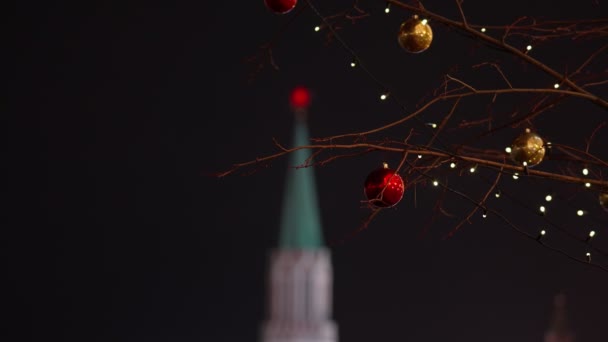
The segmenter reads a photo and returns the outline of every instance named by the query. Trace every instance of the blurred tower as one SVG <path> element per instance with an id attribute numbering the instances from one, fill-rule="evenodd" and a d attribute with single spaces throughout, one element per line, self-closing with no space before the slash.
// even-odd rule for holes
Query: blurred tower
<path id="1" fill-rule="evenodd" d="M 313 168 L 300 168 L 288 170 L 281 218 L 279 247 L 271 251 L 270 264 L 270 273 L 268 279 L 268 298 L 267 319 L 262 325 L 261 342 L 337 342 L 337 326 L 331 319 L 332 287 L 332 269 L 329 250 L 324 247 L 318 206 Z M 306 110 L 310 100 L 309 92 L 302 88 L 296 88 L 291 95 L 291 103 L 295 111 L 294 146 L 309 144 L 308 131 L 306 121 Z M 311 156 L 310 150 L 300 150 L 290 154 L 289 164 L 290 168 L 302 164 Z"/>
<path id="2" fill-rule="evenodd" d="M 566 307 L 566 298 L 565 294 L 561 293 L 556 295 L 554 299 L 554 310 L 552 319 L 550 325 L 549 329 L 545 334 L 544 342 L 574 342 L 574 335 L 571 331 L 568 323 Z"/>

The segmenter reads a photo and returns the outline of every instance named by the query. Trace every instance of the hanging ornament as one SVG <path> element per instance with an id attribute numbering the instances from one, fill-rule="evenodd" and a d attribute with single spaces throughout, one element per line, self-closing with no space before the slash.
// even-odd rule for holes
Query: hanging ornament
<path id="1" fill-rule="evenodd" d="M 546 150 L 544 140 L 538 135 L 530 131 L 530 129 L 526 129 L 524 133 L 517 137 L 512 144 L 510 155 L 512 160 L 517 164 L 529 167 L 537 165 L 543 160 Z"/>
<path id="2" fill-rule="evenodd" d="M 296 6 L 297 2 L 297 0 L 264 0 L 266 6 L 272 11 L 277 14 L 285 14 L 291 11 Z"/>
<path id="3" fill-rule="evenodd" d="M 600 192 L 599 199 L 600 204 L 607 212 L 608 210 L 608 192 L 602 192 L 601 194 Z"/>
<path id="4" fill-rule="evenodd" d="M 433 33 L 431 28 L 426 19 L 421 19 L 416 15 L 401 24 L 398 36 L 398 41 L 401 47 L 411 53 L 419 53 L 424 51 L 430 47 L 433 37 Z"/>
<path id="5" fill-rule="evenodd" d="M 365 180 L 364 187 L 365 195 L 372 205 L 378 207 L 391 207 L 397 204 L 403 197 L 405 186 L 403 179 L 392 169 L 388 168 L 388 164 L 383 163 L 383 167 L 372 171 Z"/>

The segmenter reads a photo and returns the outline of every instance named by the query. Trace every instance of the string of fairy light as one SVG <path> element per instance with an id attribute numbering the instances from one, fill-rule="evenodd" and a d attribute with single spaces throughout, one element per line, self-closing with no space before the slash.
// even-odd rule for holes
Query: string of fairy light
<path id="1" fill-rule="evenodd" d="M 348 52 L 353 56 L 349 63 L 350 67 L 354 68 L 358 66 L 362 68 L 366 74 L 374 80 L 384 91 L 380 93 L 379 98 L 383 101 L 389 98 L 390 91 L 386 90 L 388 88 L 374 76 L 365 65 L 362 64 L 360 59 L 357 55 L 341 37 L 333 27 L 309 0 L 306 1 L 308 5 L 323 22 L 323 26 L 330 30 L 332 34 Z M 391 11 L 391 3 L 387 1 L 384 11 L 388 15 Z M 323 29 L 319 24 L 313 27 L 315 32 L 319 32 Z M 533 47 L 529 43 L 525 48 L 525 53 L 530 52 Z M 555 89 L 560 89 L 560 84 L 555 82 L 552 87 Z M 480 32 L 486 33 L 487 29 L 484 27 L 480 28 Z M 429 22 L 426 18 L 421 21 L 425 25 Z M 404 106 L 400 103 L 397 103 L 402 107 Z"/>
<path id="2" fill-rule="evenodd" d="M 597 268 L 608 272 L 608 268 L 596 262 L 592 262 L 592 252 L 596 252 L 601 255 L 608 256 L 608 253 L 605 252 L 591 244 L 592 240 L 597 234 L 595 230 L 590 230 L 588 236 L 584 239 L 580 239 L 552 222 L 549 222 L 550 225 L 556 228 L 561 232 L 566 234 L 570 238 L 585 244 L 586 248 L 584 251 L 584 258 L 578 258 L 557 247 L 550 245 L 545 241 L 548 234 L 547 228 L 540 228 L 536 235 L 523 231 L 497 210 L 476 201 L 465 194 L 439 181 L 436 177 L 432 176 L 425 172 L 415 168 L 414 171 L 431 181 L 433 186 L 442 188 L 449 192 L 457 195 L 470 202 L 482 210 L 481 217 L 485 219 L 491 214 L 499 218 L 504 223 L 515 231 L 529 239 L 535 240 L 544 247 L 548 249 L 561 254 L 573 261 L 590 265 Z M 514 203 L 532 211 L 534 210 L 520 201 L 516 200 L 516 197 L 508 196 Z M 494 193 L 496 198 L 506 197 L 507 193 L 502 190 L 498 190 Z"/>
<path id="3" fill-rule="evenodd" d="M 502 188 L 498 188 L 494 194 L 495 198 L 498 199 L 506 197 L 516 204 L 532 213 L 538 213 L 547 225 L 564 234 L 572 239 L 585 244 L 590 244 L 592 240 L 598 232 L 592 227 L 588 229 L 586 237 L 582 238 L 578 235 L 575 234 L 564 228 L 555 222 L 549 219 L 545 205 L 540 205 L 538 209 L 524 203 L 515 196 L 511 195 L 509 192 Z M 545 203 L 550 203 L 556 200 L 557 195 L 547 194 L 543 199 Z M 608 253 L 594 246 L 589 246 L 593 251 L 606 257 L 608 257 Z M 548 233 L 547 228 L 540 228 L 538 231 L 538 239 L 542 239 Z M 482 178 L 487 184 L 491 182 Z M 563 202 L 569 204 L 568 200 Z M 533 177 L 528 179 L 533 181 Z"/>
<path id="4" fill-rule="evenodd" d="M 590 243 L 597 233 L 597 228 L 605 223 L 599 221 L 595 216 L 584 210 L 572 207 L 569 201 L 563 200 L 565 204 L 576 210 L 576 215 L 587 220 L 585 221 L 591 222 L 585 224 L 588 228 L 586 237 L 584 238 L 573 234 L 568 231 L 554 222 L 549 220 L 546 216 L 548 210 L 545 204 L 541 204 L 538 210 L 548 223 L 555 228 L 570 235 L 574 239 L 578 240 L 579 242 Z M 547 205 L 556 200 L 560 200 L 560 196 L 546 189 L 544 189 L 547 194 L 544 198 L 544 201 Z M 606 257 L 608 257 L 608 253 L 592 246 L 593 250 Z M 585 167 L 581 172 L 589 171 Z M 535 185 L 540 187 L 541 185 L 537 183 Z M 532 178 L 530 178 L 531 181 L 536 181 Z"/>
<path id="5" fill-rule="evenodd" d="M 591 242 L 597 234 L 596 230 L 590 229 L 586 237 L 582 238 L 570 232 L 566 229 L 549 220 L 543 213 L 542 217 L 546 223 L 557 231 L 565 235 L 569 238 L 584 244 L 584 259 L 577 258 L 566 252 L 554 246 L 547 244 L 546 237 L 548 234 L 548 228 L 539 228 L 536 236 L 520 229 L 502 214 L 486 205 L 484 202 L 478 202 L 472 199 L 467 195 L 439 181 L 436 177 L 432 176 L 427 173 L 414 168 L 413 170 L 429 180 L 434 187 L 440 187 L 469 201 L 474 205 L 482 209 L 481 215 L 483 219 L 487 218 L 490 213 L 498 217 L 506 224 L 519 233 L 530 239 L 534 239 L 544 247 L 564 255 L 570 259 L 582 263 L 586 263 L 608 272 L 607 268 L 598 263 L 591 263 L 592 252 L 608 258 L 608 253 L 592 245 Z M 532 213 L 536 213 L 536 209 L 524 203 L 504 190 L 500 189 L 496 189 L 494 196 L 498 199 L 503 197 L 507 197 L 514 203 L 527 210 Z M 546 195 L 544 199 L 547 203 L 555 200 L 552 195 Z M 451 170 L 457 168 L 454 162 L 449 165 Z M 469 173 L 476 173 L 475 168 L 470 168 Z M 489 184 L 493 182 L 483 179 Z"/>
<path id="6" fill-rule="evenodd" d="M 340 44 L 351 56 L 350 67 L 353 68 L 357 67 L 364 71 L 364 72 L 381 90 L 379 96 L 380 101 L 385 101 L 388 99 L 391 92 L 388 87 L 377 77 L 368 68 L 361 60 L 357 53 L 349 46 L 328 21 L 312 3 L 310 0 L 306 0 L 307 4 L 322 22 L 323 26 L 327 28 Z M 420 118 L 414 115 L 414 119 L 425 128 L 438 128 L 436 123 L 423 123 Z M 396 97 L 391 97 L 392 101 L 400 107 L 402 111 L 406 111 L 406 106 Z M 387 6 L 384 13 L 390 13 L 390 3 L 387 2 Z M 319 32 L 322 27 L 318 25 L 314 27 L 314 31 Z M 445 147 L 446 146 L 439 137 L 436 137 L 437 141 Z M 422 23 L 426 26 L 427 20 L 422 18 Z M 456 154 L 451 157 L 457 158 Z M 450 152 L 444 151 L 446 153 L 451 154 Z M 419 156 L 420 159 L 423 156 Z"/>
<path id="7" fill-rule="evenodd" d="M 511 196 L 511 199 L 532 212 L 536 213 L 546 218 L 549 203 L 553 202 L 559 196 L 545 189 L 546 194 L 541 202 L 541 204 L 534 208 L 528 205 L 524 205 L 521 201 L 517 201 L 516 196 Z M 576 209 L 576 215 L 580 217 L 584 217 L 594 220 L 594 226 L 602 225 L 593 215 L 589 215 L 588 212 L 581 209 Z M 509 196 L 507 192 L 499 186 L 494 193 L 494 197 L 498 199 Z M 512 175 L 514 181 L 519 179 L 518 173 L 510 173 L 503 170 L 503 174 L 507 173 Z M 468 171 L 472 174 L 477 172 L 477 166 L 471 166 Z M 587 239 L 594 237 L 596 233 L 594 229 L 589 230 L 589 236 Z M 434 178 L 431 184 L 434 186 L 439 186 L 440 182 L 438 179 Z M 457 165 L 454 161 L 449 164 L 449 169 L 456 169 Z M 570 236 L 581 241 L 583 240 L 574 235 Z M 584 173 L 588 173 L 588 169 L 584 168 L 582 172 Z M 604 255 L 608 256 L 608 253 L 600 251 Z M 567 204 L 571 204 L 568 200 L 563 202 Z M 534 181 L 534 177 L 530 177 L 529 180 Z M 559 228 L 556 224 L 552 223 L 553 226 Z M 492 183 L 487 180 L 488 185 Z M 539 186 L 541 185 L 537 184 L 535 185 Z M 560 228 L 562 230 L 566 230 Z"/>
<path id="8" fill-rule="evenodd" d="M 585 253 L 585 257 L 590 260 L 591 252 L 595 252 L 608 258 L 608 253 L 594 246 L 589 245 L 597 234 L 597 230 L 594 228 L 602 224 L 587 212 L 581 209 L 576 209 L 576 216 L 594 220 L 593 224 L 587 225 L 592 227 L 588 229 L 586 237 L 582 238 L 578 235 L 572 233 L 548 218 L 547 214 L 549 204 L 555 201 L 559 196 L 551 192 L 545 190 L 546 194 L 539 205 L 535 207 L 526 204 L 521 201 L 515 196 L 510 195 L 509 192 L 499 186 L 494 192 L 494 198 L 499 199 L 506 197 L 516 204 L 532 213 L 539 214 L 547 224 L 556 230 L 566 235 L 570 238 L 577 241 L 588 245 Z M 548 232 L 546 228 L 540 228 L 538 232 L 537 240 L 540 241 L 546 236 Z M 433 178 L 432 183 L 433 186 L 444 186 L 437 178 Z M 453 162 L 448 165 L 451 170 L 457 168 L 456 163 Z M 469 173 L 474 174 L 477 170 L 474 166 L 469 169 Z M 582 174 L 588 174 L 589 170 L 586 168 L 582 169 Z M 513 180 L 518 180 L 519 178 L 516 174 L 512 172 Z M 479 178 L 484 180 L 489 185 L 493 182 L 480 177 Z M 485 210 L 481 217 L 487 218 L 487 213 Z M 533 181 L 535 180 L 532 176 L 528 180 Z M 563 201 L 569 205 L 570 201 Z"/>
<path id="9" fill-rule="evenodd" d="M 558 248 L 547 244 L 548 228 L 539 228 L 537 235 L 532 235 L 521 230 L 499 212 L 476 201 L 465 194 L 449 186 L 433 176 L 414 167 L 412 169 L 429 180 L 434 187 L 441 187 L 466 199 L 482 209 L 482 217 L 486 218 L 490 213 L 499 218 L 513 229 L 529 238 L 536 240 L 544 247 L 564 255 L 572 260 L 592 265 L 605 271 L 608 269 L 598 263 L 592 261 L 592 252 L 608 257 L 606 252 L 592 245 L 592 240 L 597 236 L 597 229 L 589 229 L 585 239 L 571 233 L 566 229 L 549 220 L 546 215 L 548 206 L 556 198 L 555 194 L 547 193 L 542 202 L 534 209 L 511 196 L 504 189 L 498 188 L 494 194 L 494 198 L 508 197 L 514 203 L 522 207 L 540 214 L 547 225 L 565 234 L 571 239 L 584 243 L 587 247 L 582 258 L 576 257 Z M 327 20 L 310 0 L 306 0 L 307 4 L 323 24 L 323 28 L 327 28 L 333 36 L 351 57 L 348 65 L 352 68 L 357 68 L 363 71 L 381 90 L 379 96 L 380 101 L 392 100 L 404 111 L 405 107 L 396 96 L 390 96 L 391 92 L 389 88 L 375 76 L 354 50 L 350 47 Z M 415 115 L 414 118 L 426 129 L 431 131 L 439 126 L 435 123 L 424 123 Z M 518 180 L 521 175 L 517 172 L 511 172 L 504 170 L 498 170 L 494 168 L 494 171 L 510 175 L 514 180 Z M 588 211 L 578 207 L 575 214 L 579 217 L 587 216 Z M 391 3 L 387 2 L 383 12 L 387 14 L 391 13 Z M 476 173 L 478 165 L 471 165 L 468 171 L 472 174 Z M 458 163 L 454 161 L 449 164 L 449 169 L 458 169 Z M 589 170 L 585 167 L 580 172 L 585 176 L 589 176 Z M 460 159 L 457 155 L 441 150 L 445 153 L 451 155 L 453 159 Z M 526 45 L 525 54 L 532 50 L 532 45 Z M 318 25 L 313 28 L 315 32 L 321 31 L 322 27 Z M 554 89 L 560 88 L 560 83 L 556 83 L 552 85 Z M 439 137 L 435 134 L 435 139 L 444 146 Z M 590 182 L 585 182 L 584 187 L 591 188 Z M 485 33 L 487 28 L 481 27 L 480 32 Z M 507 147 L 504 152 L 511 153 L 511 148 Z M 422 159 L 422 155 L 418 155 L 417 159 Z M 527 166 L 524 161 L 523 167 Z"/>

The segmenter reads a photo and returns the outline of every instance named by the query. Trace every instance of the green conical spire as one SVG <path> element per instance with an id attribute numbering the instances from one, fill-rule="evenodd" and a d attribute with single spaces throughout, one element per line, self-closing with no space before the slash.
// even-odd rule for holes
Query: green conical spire
<path id="1" fill-rule="evenodd" d="M 314 172 L 314 168 L 293 168 L 303 164 L 311 154 L 310 150 L 302 149 L 290 154 L 284 199 L 281 218 L 279 247 L 285 249 L 313 249 L 320 248 L 323 244 L 319 211 L 317 200 L 316 187 Z M 310 144 L 307 125 L 303 114 L 296 116 L 293 140 L 295 146 Z"/>

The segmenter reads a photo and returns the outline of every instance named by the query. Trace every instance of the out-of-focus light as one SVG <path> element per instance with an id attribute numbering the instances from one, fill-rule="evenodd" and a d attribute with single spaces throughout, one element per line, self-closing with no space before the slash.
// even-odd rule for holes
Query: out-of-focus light
<path id="1" fill-rule="evenodd" d="M 496 198 L 500 198 L 501 195 L 500 192 L 496 192 L 495 195 Z"/>
<path id="2" fill-rule="evenodd" d="M 506 147 L 505 149 L 506 153 L 511 153 L 512 150 L 511 147 Z"/>
<path id="3" fill-rule="evenodd" d="M 423 19 L 421 22 L 422 25 L 427 25 L 428 21 L 427 19 Z"/>
<path id="4" fill-rule="evenodd" d="M 305 109 L 309 106 L 311 101 L 311 97 L 310 93 L 307 88 L 299 86 L 293 89 L 290 96 L 290 101 L 292 106 L 296 108 L 301 108 Z"/>
<path id="5" fill-rule="evenodd" d="M 320 31 L 320 26 L 315 26 L 314 29 L 315 33 L 316 32 Z"/>
<path id="6" fill-rule="evenodd" d="M 450 169 L 451 167 L 452 169 L 456 167 L 456 165 L 453 161 L 450 165 Z"/>
<path id="7" fill-rule="evenodd" d="M 350 66 L 354 68 L 355 66 L 356 68 L 356 62 L 354 61 L 353 60 L 350 64 Z"/>
<path id="8" fill-rule="evenodd" d="M 586 184 L 585 182 L 585 187 L 589 188 L 590 186 L 591 188 L 591 183 L 587 182 Z"/>
<path id="9" fill-rule="evenodd" d="M 387 6 L 385 9 L 385 13 L 387 14 L 390 13 L 390 6 Z"/>
<path id="10" fill-rule="evenodd" d="M 555 83 L 554 86 L 555 89 L 557 89 L 561 86 L 557 83 Z"/>
<path id="11" fill-rule="evenodd" d="M 540 231 L 539 234 L 536 239 L 538 240 L 536 241 L 540 241 L 542 238 L 542 237 L 546 235 L 546 229 L 545 231 L 544 229 Z"/>
<path id="12" fill-rule="evenodd" d="M 469 171 L 472 173 L 473 173 L 477 170 L 476 169 L 475 167 L 471 167 Z"/>
<path id="13" fill-rule="evenodd" d="M 590 242 L 592 238 L 596 235 L 596 232 L 593 230 L 592 229 L 589 233 L 587 238 L 586 241 L 588 243 Z"/>
<path id="14" fill-rule="evenodd" d="M 541 213 L 545 213 L 546 212 L 546 208 L 544 206 L 540 206 L 539 210 L 540 210 Z"/>
<path id="15" fill-rule="evenodd" d="M 526 48 L 526 50 L 530 51 L 532 48 L 531 44 L 530 46 L 529 44 Z"/>
<path id="16" fill-rule="evenodd" d="M 486 28 L 481 28 L 481 32 L 486 32 Z"/>
<path id="17" fill-rule="evenodd" d="M 578 211 L 577 209 L 577 215 L 579 216 L 583 216 L 584 215 L 584 211 L 579 209 Z"/>
<path id="18" fill-rule="evenodd" d="M 421 159 L 422 157 L 423 156 L 419 154 L 417 157 L 419 158 L 417 159 Z"/>
<path id="19" fill-rule="evenodd" d="M 512 177 L 514 177 L 512 178 L 516 180 L 519 179 L 519 174 L 518 173 L 514 173 Z"/>
<path id="20" fill-rule="evenodd" d="M 385 100 L 388 98 L 388 94 L 385 93 L 380 95 L 380 99 L 384 101 Z"/>
<path id="21" fill-rule="evenodd" d="M 586 168 L 585 167 L 582 171 L 583 175 L 585 175 L 585 176 L 589 174 L 589 170 Z"/>
<path id="22" fill-rule="evenodd" d="M 434 180 L 433 183 L 434 186 L 438 186 L 439 184 L 440 183 L 436 180 Z"/>
<path id="23" fill-rule="evenodd" d="M 551 202 L 552 200 L 552 195 L 546 195 L 545 199 L 547 202 Z"/>

